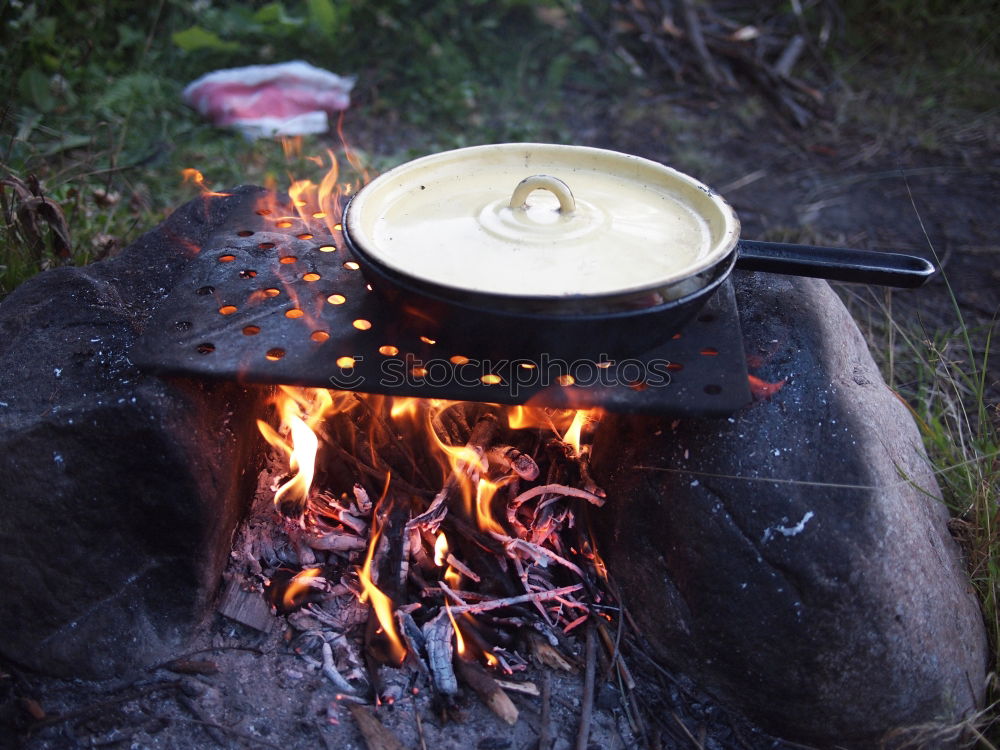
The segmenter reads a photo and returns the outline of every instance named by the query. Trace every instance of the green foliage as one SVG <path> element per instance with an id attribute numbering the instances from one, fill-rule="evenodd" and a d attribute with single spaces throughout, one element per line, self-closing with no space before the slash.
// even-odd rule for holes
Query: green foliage
<path id="1" fill-rule="evenodd" d="M 233 51 L 240 49 L 240 45 L 236 42 L 222 40 L 214 33 L 196 25 L 181 31 L 175 32 L 172 36 L 173 43 L 185 52 L 192 52 L 200 50 Z"/>
<path id="2" fill-rule="evenodd" d="M 865 304 L 872 329 L 866 333 L 870 342 L 882 342 L 873 352 L 881 352 L 886 378 L 909 406 L 922 433 L 923 442 L 951 516 L 950 528 L 965 553 L 969 575 L 980 601 L 990 645 L 992 678 L 987 702 L 991 706 L 981 718 L 988 736 L 1000 740 L 997 707 L 1000 695 L 1000 585 L 1000 421 L 1000 405 L 991 400 L 990 357 L 996 320 L 985 330 L 971 330 L 967 324 L 943 269 L 954 313 L 953 330 L 926 331 L 916 321 L 896 319 L 885 304 L 865 302 L 859 297 L 849 298 L 851 305 Z M 931 248 L 940 268 L 940 259 Z"/>
<path id="3" fill-rule="evenodd" d="M 595 53 L 595 42 L 576 31 L 555 0 L 537 3 L 520 0 L 441 0 L 287 0 L 275 2 L 235 2 L 231 0 L 156 0 L 148 5 L 115 0 L 84 5 L 61 0 L 0 0 L 0 63 L 5 71 L 4 104 L 0 106 L 0 175 L 35 185 L 38 193 L 25 200 L 61 206 L 70 234 L 69 252 L 55 252 L 42 219 L 37 233 L 12 194 L 0 217 L 0 297 L 33 273 L 53 265 L 90 262 L 124 245 L 196 191 L 180 184 L 182 167 L 202 167 L 217 186 L 285 179 L 292 168 L 274 142 L 251 143 L 212 127 L 181 104 L 181 88 L 196 77 L 217 68 L 300 59 L 359 79 L 352 98 L 370 120 L 388 122 L 407 139 L 395 157 L 382 157 L 384 167 L 417 152 L 495 140 L 559 138 L 549 119 L 559 88 L 585 68 L 580 63 Z M 315 173 L 299 164 L 298 175 Z"/>
<path id="4" fill-rule="evenodd" d="M 922 103 L 920 116 L 931 115 L 946 105 L 983 113 L 996 107 L 996 83 L 1000 76 L 1000 5 L 973 0 L 842 0 L 841 5 L 845 21 L 842 69 L 853 84 L 865 88 L 890 84 L 900 86 L 899 97 Z M 873 81 L 863 78 L 865 68 L 855 69 L 855 63 L 865 59 L 875 59 L 882 69 L 894 70 L 898 73 L 887 81 Z"/>
<path id="5" fill-rule="evenodd" d="M 565 16 L 554 25 L 538 16 L 537 7 L 545 6 L 559 13 L 556 2 L 531 3 L 524 0 L 420 2 L 416 0 L 302 0 L 288 3 L 274 2 L 258 7 L 220 3 L 202 9 L 192 25 L 172 35 L 174 43 L 185 53 L 184 65 L 204 70 L 246 64 L 248 59 L 270 62 L 299 58 L 342 74 L 358 74 L 360 79 L 355 97 L 378 112 L 392 113 L 414 124 L 465 123 L 494 100 L 495 93 L 516 90 L 520 96 L 549 97 L 578 67 L 579 60 L 596 53 L 593 39 L 574 30 Z"/>
<path id="6" fill-rule="evenodd" d="M 971 52 L 987 52 L 995 57 L 1000 51 L 1000 36 L 995 32 L 1000 19 L 1000 12 L 996 4 L 977 0 L 841 0 L 841 7 L 847 21 L 849 33 L 861 42 L 888 49 L 896 53 L 925 55 L 940 62 L 956 57 L 964 57 Z"/>

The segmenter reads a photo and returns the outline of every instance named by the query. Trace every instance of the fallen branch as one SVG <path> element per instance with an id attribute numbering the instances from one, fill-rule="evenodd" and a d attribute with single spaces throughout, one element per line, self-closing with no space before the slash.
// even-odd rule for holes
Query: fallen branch
<path id="1" fill-rule="evenodd" d="M 317 536 L 307 535 L 305 541 L 309 548 L 315 550 L 330 551 L 340 553 L 346 553 L 364 550 L 367 545 L 366 540 L 358 536 L 341 532 L 332 531 Z"/>
<path id="2" fill-rule="evenodd" d="M 635 682 L 621 655 L 618 645 L 611 637 L 603 623 L 598 623 L 598 631 L 607 651 L 612 664 L 616 666 L 618 674 L 622 684 L 629 690 L 634 690 L 636 686 Z"/>
<path id="3" fill-rule="evenodd" d="M 532 633 L 529 637 L 535 659 L 539 663 L 552 669 L 557 669 L 568 672 L 574 671 L 574 667 L 563 655 L 559 650 L 543 637 L 536 633 Z"/>
<path id="4" fill-rule="evenodd" d="M 477 583 L 481 582 L 481 577 L 470 568 L 457 558 L 453 554 L 449 552 L 446 557 L 446 562 L 457 571 L 468 578 Z"/>
<path id="5" fill-rule="evenodd" d="M 488 451 L 486 457 L 490 466 L 499 465 L 510 469 L 520 477 L 528 481 L 534 481 L 539 476 L 539 467 L 532 457 L 511 446 L 495 446 Z"/>

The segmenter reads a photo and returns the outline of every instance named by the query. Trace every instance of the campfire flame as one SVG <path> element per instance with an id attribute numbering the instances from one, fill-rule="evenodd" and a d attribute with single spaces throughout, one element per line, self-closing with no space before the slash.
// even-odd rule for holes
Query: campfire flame
<path id="1" fill-rule="evenodd" d="M 476 518 L 480 529 L 489 532 L 494 532 L 505 535 L 506 531 L 495 519 L 492 513 L 491 504 L 494 496 L 499 488 L 499 485 L 486 479 L 481 478 L 478 483 L 476 494 Z"/>
<path id="2" fill-rule="evenodd" d="M 461 574 L 449 565 L 443 577 L 447 585 L 453 589 L 457 589 L 461 582 Z"/>
<path id="3" fill-rule="evenodd" d="M 314 430 L 334 404 L 330 391 L 322 389 L 296 389 L 281 385 L 276 402 L 281 419 L 281 428 L 277 431 L 263 420 L 257 419 L 257 425 L 262 435 L 269 444 L 285 454 L 293 476 L 280 486 L 274 496 L 275 505 L 287 515 L 293 517 L 300 517 L 305 508 L 314 476 L 319 442 Z M 281 436 L 284 431 L 288 437 Z"/>
<path id="4" fill-rule="evenodd" d="M 441 567 L 445 565 L 448 552 L 448 545 L 447 538 L 444 532 L 440 532 L 436 539 L 434 551 L 434 564 L 439 567 Z"/>
<path id="5" fill-rule="evenodd" d="M 203 197 L 226 197 L 231 194 L 211 191 L 205 184 L 205 177 L 199 170 L 191 168 L 186 168 L 181 171 L 184 182 L 196 185 L 201 191 Z"/>
<path id="6" fill-rule="evenodd" d="M 383 530 L 374 526 L 374 521 L 389 489 L 389 482 L 387 478 L 383 495 L 380 499 L 373 520 L 371 538 L 364 563 L 358 573 L 362 588 L 362 592 L 359 598 L 360 603 L 370 602 L 381 628 L 381 634 L 385 636 L 389 652 L 389 661 L 400 666 L 406 657 L 406 649 L 396 629 L 393 613 L 394 609 L 392 600 L 373 582 L 372 571 L 373 559 Z"/>
<path id="7" fill-rule="evenodd" d="M 563 436 L 563 441 L 572 447 L 576 455 L 580 454 L 581 436 L 582 428 L 587 419 L 587 412 L 583 410 L 579 410 L 574 415 L 573 420 Z"/>
<path id="8" fill-rule="evenodd" d="M 465 657 L 467 651 L 464 638 L 452 612 L 447 600 L 445 600 L 444 604 L 447 615 L 453 629 L 455 637 L 456 649 L 460 657 Z"/>
<path id="9" fill-rule="evenodd" d="M 302 595 L 313 585 L 312 582 L 320 576 L 321 568 L 307 568 L 296 574 L 289 583 L 282 597 L 282 606 L 288 610 L 300 603 Z"/>
<path id="10" fill-rule="evenodd" d="M 467 405 L 445 400 L 390 397 L 280 386 L 274 397 L 275 418 L 258 420 L 259 431 L 287 465 L 288 475 L 274 491 L 274 507 L 299 530 L 299 543 L 352 562 L 359 584 L 358 601 L 371 607 L 368 636 L 377 661 L 398 666 L 421 650 L 408 633 L 415 618 L 423 629 L 451 628 L 459 656 L 510 672 L 509 656 L 490 635 L 493 626 L 480 623 L 478 612 L 517 605 L 538 612 L 547 626 L 570 630 L 588 617 L 589 608 L 581 600 L 585 574 L 592 584 L 607 575 L 584 524 L 575 524 L 574 509 L 605 502 L 588 474 L 589 444 L 601 415 L 599 410 L 549 409 L 532 406 Z M 326 151 L 327 172 L 318 184 L 306 179 L 290 180 L 288 204 L 281 204 L 273 190 L 258 202 L 257 214 L 277 228 L 310 236 L 323 225 L 335 238 L 342 230 L 342 200 L 368 179 L 362 165 L 345 143 L 344 156 L 360 177 L 357 184 L 344 184 L 336 153 Z M 297 605 L 325 568 L 309 565 L 290 582 L 282 600 L 286 608 Z M 379 580 L 390 568 L 384 563 L 402 545 L 400 580 Z M 526 593 L 506 597 L 494 578 L 507 576 Z M 342 461 L 343 467 L 320 475 L 325 486 L 313 487 L 319 462 Z M 442 663 L 428 653 L 429 666 L 436 679 L 451 669 L 450 656 Z M 414 584 L 427 590 L 420 602 L 395 601 Z M 336 484 L 345 471 L 352 478 L 354 499 Z M 424 634 L 428 643 L 452 635 L 444 630 Z M 287 154 L 301 155 L 301 142 L 285 144 Z M 382 485 L 378 502 L 367 499 L 374 483 Z M 201 173 L 189 177 L 207 193 Z M 448 522 L 450 539 L 438 526 Z M 410 513 L 402 531 L 398 518 Z M 536 459 L 547 469 L 543 480 Z M 496 561 L 476 559 L 494 554 Z M 322 615 L 310 604 L 310 614 Z M 559 577 L 573 581 L 561 586 Z"/>
<path id="11" fill-rule="evenodd" d="M 517 471 L 510 454 L 528 458 L 511 447 L 504 449 L 509 464 L 475 444 L 451 445 L 439 435 L 434 423 L 441 413 L 456 402 L 408 398 L 393 398 L 280 386 L 274 401 L 281 422 L 277 430 L 262 419 L 257 422 L 263 437 L 284 456 L 292 476 L 280 485 L 273 496 L 276 507 L 285 515 L 296 519 L 307 532 L 325 523 L 322 516 L 336 516 L 311 495 L 321 441 L 318 433 L 324 420 L 336 414 L 385 414 L 389 419 L 372 418 L 372 425 L 393 434 L 382 437 L 382 444 L 403 439 L 416 446 L 422 444 L 425 453 L 440 471 L 437 481 L 454 489 L 456 503 L 451 512 L 463 514 L 477 528 L 514 549 L 524 549 L 535 562 L 555 560 L 578 572 L 580 568 L 561 557 L 562 548 L 546 551 L 567 512 L 546 508 L 556 498 L 538 491 L 548 486 L 522 493 L 525 500 L 534 498 L 539 507 L 531 529 L 516 522 L 512 532 L 500 522 L 504 512 L 495 508 L 501 491 L 527 473 Z M 393 599 L 378 585 L 375 562 L 385 523 L 379 520 L 394 480 L 389 472 L 373 512 L 364 561 L 357 570 L 360 584 L 359 601 L 370 605 L 378 624 L 377 636 L 385 642 L 386 662 L 397 665 L 404 661 L 408 650 L 398 630 Z M 503 417 L 514 430 L 545 428 L 567 459 L 582 461 L 590 450 L 583 442 L 587 430 L 601 417 L 598 411 L 547 410 L 527 407 L 493 408 L 501 417 L 488 417 L 499 425 Z M 425 543 L 436 567 L 445 569 L 441 579 L 445 586 L 457 591 L 468 568 L 452 555 L 450 540 L 443 531 L 436 531 Z M 485 646 L 473 646 L 461 633 L 454 615 L 448 610 L 460 654 L 468 655 L 472 648 L 489 666 L 501 663 Z M 589 561 L 598 579 L 607 576 L 590 540 L 582 541 L 580 558 Z M 318 571 L 311 573 L 295 578 L 285 596 L 287 601 L 296 601 Z M 590 497 L 590 492 L 552 485 L 567 497 Z M 508 521 L 517 516 L 508 493 L 503 493 Z M 474 627 L 472 614 L 463 612 L 468 627 Z M 379 459 L 373 452 L 365 457 L 377 466 Z M 527 477 L 537 478 L 537 465 Z M 517 548 L 518 536 L 527 547 Z"/>

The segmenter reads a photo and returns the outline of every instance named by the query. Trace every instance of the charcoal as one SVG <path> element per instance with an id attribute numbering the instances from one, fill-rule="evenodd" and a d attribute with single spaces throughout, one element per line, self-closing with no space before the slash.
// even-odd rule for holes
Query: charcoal
<path id="1" fill-rule="evenodd" d="M 252 419 L 262 411 L 263 391 L 234 384 L 158 378 L 140 374 L 129 359 L 130 348 L 151 314 L 215 225 L 260 188 L 239 188 L 230 197 L 198 198 L 175 211 L 161 226 L 139 238 L 118 257 L 83 268 L 56 268 L 23 283 L 0 304 L 0 575 L 6 591 L 0 614 L 0 655 L 19 665 L 50 674 L 77 677 L 119 676 L 171 657 L 208 613 L 230 545 L 231 532 L 252 492 L 262 451 Z"/>
<path id="2" fill-rule="evenodd" d="M 747 355 L 754 375 L 781 388 L 757 388 L 761 398 L 729 419 L 668 419 L 607 416 L 594 444 L 594 476 L 607 491 L 601 551 L 628 607 L 660 658 L 779 736 L 818 746 L 871 747 L 889 730 L 930 722 L 955 722 L 982 703 L 985 682 L 986 640 L 981 616 L 956 546 L 947 529 L 948 515 L 909 410 L 884 382 L 856 325 L 826 281 L 737 273 L 736 288 Z"/>

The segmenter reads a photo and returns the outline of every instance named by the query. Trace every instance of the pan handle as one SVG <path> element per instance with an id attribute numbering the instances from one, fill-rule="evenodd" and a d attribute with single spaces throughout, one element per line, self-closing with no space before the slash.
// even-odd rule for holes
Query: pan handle
<path id="1" fill-rule="evenodd" d="M 910 288 L 921 287 L 935 272 L 935 266 L 923 258 L 903 254 L 817 246 L 740 240 L 737 246 L 736 267 L 743 270 L 760 271 L 813 277 L 831 280 Z"/>

